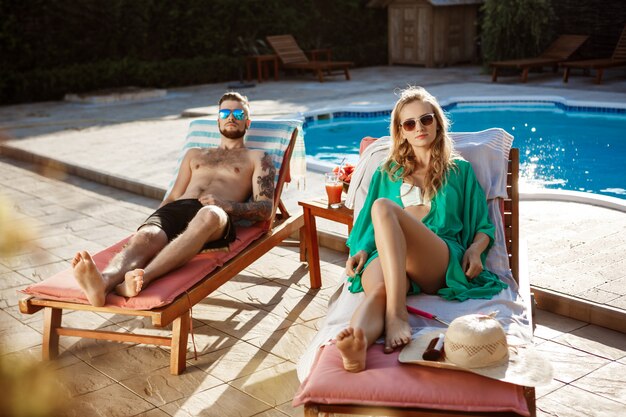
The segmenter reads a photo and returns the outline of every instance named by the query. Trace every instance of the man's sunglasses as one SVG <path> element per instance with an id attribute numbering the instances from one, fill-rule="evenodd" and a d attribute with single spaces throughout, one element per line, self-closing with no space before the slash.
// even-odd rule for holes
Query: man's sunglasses
<path id="1" fill-rule="evenodd" d="M 432 125 L 435 119 L 434 113 L 431 113 L 423 115 L 417 119 L 407 119 L 401 123 L 402 128 L 406 131 L 411 131 L 415 130 L 418 119 L 422 126 L 428 126 Z"/>
<path id="2" fill-rule="evenodd" d="M 236 109 L 232 110 L 228 109 L 223 109 L 219 110 L 219 118 L 223 120 L 227 119 L 231 114 L 232 112 L 233 117 L 237 120 L 244 120 L 245 116 L 245 111 L 242 109 Z"/>

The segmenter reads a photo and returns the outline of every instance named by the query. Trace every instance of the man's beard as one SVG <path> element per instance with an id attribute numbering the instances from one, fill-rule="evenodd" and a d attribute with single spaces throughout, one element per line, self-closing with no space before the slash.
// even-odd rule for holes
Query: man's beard
<path id="1" fill-rule="evenodd" d="M 238 139 L 243 138 L 246 132 L 247 128 L 245 128 L 237 130 L 227 130 L 224 128 L 219 127 L 220 133 L 225 137 L 229 139 Z"/>

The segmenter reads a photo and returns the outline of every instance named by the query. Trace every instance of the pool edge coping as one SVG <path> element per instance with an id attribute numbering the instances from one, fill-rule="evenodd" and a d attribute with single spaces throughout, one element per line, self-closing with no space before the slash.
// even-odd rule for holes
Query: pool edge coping
<path id="1" fill-rule="evenodd" d="M 626 200 L 594 193 L 586 193 L 577 191 L 545 189 L 525 192 L 520 192 L 520 201 L 558 201 L 579 203 L 593 205 L 619 211 L 626 212 Z M 615 109 L 626 110 L 626 103 L 608 103 L 589 101 L 572 100 L 559 96 L 539 96 L 518 96 L 514 98 L 509 98 L 498 96 L 469 96 L 451 97 L 443 99 L 439 102 L 442 107 L 460 103 L 492 102 L 505 103 L 533 102 L 544 103 L 558 103 L 570 107 L 589 107 L 603 109 Z M 355 105 L 342 108 L 332 107 L 298 113 L 297 117 L 304 120 L 308 117 L 318 116 L 322 114 L 330 114 L 342 112 L 371 112 L 390 111 L 390 107 L 382 105 Z M 306 155 L 307 170 L 319 173 L 327 172 L 333 169 L 334 165 Z"/>

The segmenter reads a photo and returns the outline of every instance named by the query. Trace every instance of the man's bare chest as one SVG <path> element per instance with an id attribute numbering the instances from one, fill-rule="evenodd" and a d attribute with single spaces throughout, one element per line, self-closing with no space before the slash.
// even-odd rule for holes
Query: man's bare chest
<path id="1" fill-rule="evenodd" d="M 204 150 L 194 157 L 191 161 L 191 170 L 205 170 L 210 171 L 217 170 L 225 172 L 241 173 L 253 170 L 253 167 L 249 155 L 248 149 L 227 150 L 219 149 L 212 149 L 208 150 Z"/>

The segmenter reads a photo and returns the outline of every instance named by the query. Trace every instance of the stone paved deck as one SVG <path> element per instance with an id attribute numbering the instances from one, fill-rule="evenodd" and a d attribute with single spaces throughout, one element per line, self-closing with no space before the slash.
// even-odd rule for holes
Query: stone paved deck
<path id="1" fill-rule="evenodd" d="M 170 376 L 167 348 L 62 337 L 60 358 L 51 364 L 53 370 L 38 383 L 55 389 L 55 398 L 63 400 L 67 407 L 61 415 L 86 417 L 107 415 L 126 416 L 255 416 L 260 417 L 303 416 L 302 408 L 291 408 L 291 400 L 298 386 L 296 364 L 326 313 L 326 304 L 337 284 L 346 255 L 325 248 L 321 250 L 323 287 L 316 291 L 309 290 L 307 267 L 300 263 L 294 248 L 278 247 L 245 270 L 204 301 L 193 308 L 194 330 L 198 359 L 194 360 L 191 342 L 188 348 L 188 369 L 182 376 Z M 40 311 L 31 316 L 19 314 L 17 290 L 69 266 L 69 261 L 77 249 L 99 250 L 132 232 L 136 224 L 157 205 L 157 201 L 70 176 L 62 181 L 40 175 L 30 165 L 0 158 L 0 186 L 4 195 L 10 197 L 16 212 L 37 222 L 38 251 L 25 250 L 14 257 L 0 260 L 0 363 L 15 364 L 24 358 L 37 364 L 41 357 L 43 315 Z M 621 416 L 626 403 L 626 339 L 622 333 L 539 310 L 536 319 L 535 342 L 541 352 L 550 358 L 555 369 L 555 378 L 551 385 L 537 389 L 538 416 Z M 63 314 L 63 323 L 68 326 L 88 326 L 115 331 L 144 329 L 145 333 L 158 334 L 164 331 L 149 329 L 148 322 L 123 316 L 77 311 Z M 37 367 L 25 375 L 31 380 Z M 36 383 L 28 389 L 35 390 L 39 387 Z"/>
<path id="2" fill-rule="evenodd" d="M 193 309 L 200 355 L 198 362 L 190 360 L 190 372 L 175 380 L 167 374 L 165 351 L 159 348 L 67 339 L 61 360 L 55 363 L 63 393 L 72 398 L 69 415 L 96 415 L 97 406 L 107 415 L 231 415 L 235 408 L 247 416 L 301 415 L 301 410 L 292 410 L 289 403 L 297 384 L 293 367 L 325 313 L 325 303 L 345 259 L 343 253 L 322 250 L 324 287 L 316 293 L 308 290 L 308 273 L 291 248 L 277 248 L 221 289 L 220 293 Z M 153 191 L 165 188 L 189 120 L 180 116 L 184 111 L 215 114 L 214 102 L 225 89 L 225 83 L 170 90 L 166 99 L 110 105 L 83 105 L 74 103 L 52 102 L 0 107 L 0 127 L 9 138 L 3 145 L 20 151 L 22 157 L 43 157 L 69 167 L 82 167 L 101 183 L 137 184 Z M 4 158 L 0 160 L 0 193 L 12 200 L 17 212 L 39 222 L 39 251 L 27 251 L 0 262 L 0 352 L 10 361 L 19 351 L 38 358 L 41 348 L 42 315 L 24 316 L 18 313 L 16 290 L 66 267 L 77 249 L 99 250 L 128 234 L 159 203 L 147 198 L 74 177 L 59 177 L 56 171 L 38 168 L 39 176 L 31 166 Z M 518 96 L 523 95 L 560 96 L 568 99 L 626 103 L 626 82 L 620 72 L 608 74 L 605 84 L 596 87 L 588 77 L 573 77 L 567 86 L 550 74 L 536 74 L 528 85 L 519 85 L 516 77 L 494 84 L 474 66 L 435 70 L 406 67 L 384 67 L 353 70 L 353 81 L 333 80 L 322 85 L 306 77 L 265 83 L 244 92 L 251 97 L 254 118 L 285 117 L 300 111 L 347 105 L 390 105 L 394 102 L 393 89 L 410 83 L 424 85 L 441 99 L 472 95 Z M 521 233 L 528 243 L 528 268 L 533 286 L 551 289 L 624 311 L 626 291 L 624 269 L 626 214 L 581 203 L 526 201 L 521 204 Z M 538 310 L 537 343 L 556 365 L 555 383 L 538 391 L 540 415 L 619 415 L 626 402 L 625 385 L 626 343 L 621 333 Z M 126 322 L 122 318 L 74 312 L 64 316 L 65 322 L 88 322 L 119 329 L 145 325 L 135 320 Z M 310 173 L 306 192 L 292 187 L 285 192 L 287 206 L 296 213 L 298 199 L 318 195 L 322 189 L 320 174 Z M 334 225 L 320 222 L 320 230 L 343 235 Z"/>

